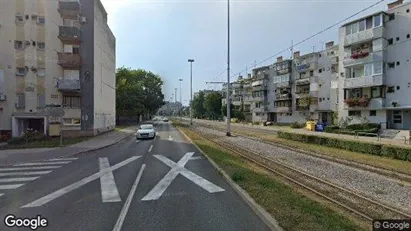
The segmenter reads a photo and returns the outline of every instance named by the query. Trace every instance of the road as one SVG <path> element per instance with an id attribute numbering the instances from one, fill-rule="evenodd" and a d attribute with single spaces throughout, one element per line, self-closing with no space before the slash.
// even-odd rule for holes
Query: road
<path id="1" fill-rule="evenodd" d="M 47 221 L 46 230 L 183 230 L 270 230 L 265 224 L 217 172 L 193 145 L 184 140 L 178 130 L 168 123 L 157 124 L 158 137 L 154 140 L 137 141 L 131 137 L 114 146 L 74 158 L 58 159 L 7 167 L 0 167 L 0 216 L 3 220 L 9 213 L 18 218 L 32 218 L 38 215 Z M 0 226 L 0 230 L 30 230 L 19 228 L 7 228 L 3 221 Z M 8 223 L 14 223 L 11 218 Z"/>

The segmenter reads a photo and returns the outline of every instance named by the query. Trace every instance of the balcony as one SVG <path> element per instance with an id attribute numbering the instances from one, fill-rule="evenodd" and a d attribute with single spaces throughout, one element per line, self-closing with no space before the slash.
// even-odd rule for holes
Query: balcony
<path id="1" fill-rule="evenodd" d="M 344 108 L 347 109 L 366 109 L 373 110 L 384 109 L 382 108 L 386 107 L 386 99 L 384 98 L 373 98 L 371 99 L 366 99 L 362 100 L 356 99 L 346 99 L 345 101 Z"/>
<path id="2" fill-rule="evenodd" d="M 276 96 L 276 100 L 274 101 L 278 101 L 291 100 L 292 98 L 292 94 L 288 93 L 286 94 L 277 94 Z"/>
<path id="3" fill-rule="evenodd" d="M 266 106 L 264 107 L 253 108 L 252 110 L 254 112 L 263 112 L 267 111 L 268 108 Z"/>
<path id="4" fill-rule="evenodd" d="M 277 70 L 277 74 L 276 72 L 277 76 L 279 75 L 288 74 L 286 73 L 291 73 L 291 72 L 290 68 L 286 68 L 286 69 Z"/>
<path id="5" fill-rule="evenodd" d="M 372 62 L 383 61 L 383 51 L 372 52 L 370 53 L 365 51 L 365 52 L 354 53 L 349 57 L 345 57 L 343 61 L 343 64 L 345 67 L 358 65 L 367 63 Z"/>
<path id="6" fill-rule="evenodd" d="M 277 113 L 287 113 L 292 111 L 292 108 L 290 107 L 284 106 L 286 107 L 276 107 L 274 111 Z"/>
<path id="7" fill-rule="evenodd" d="M 65 42 L 73 42 L 78 43 L 80 40 L 81 31 L 80 29 L 76 27 L 64 26 L 59 26 L 59 36 L 57 37 L 61 38 L 59 39 Z"/>
<path id="8" fill-rule="evenodd" d="M 288 81 L 284 82 L 274 83 L 276 84 L 276 88 L 282 88 L 291 87 L 292 81 Z"/>
<path id="9" fill-rule="evenodd" d="M 383 27 L 376 27 L 378 28 L 373 28 L 358 32 L 354 34 L 346 35 L 344 39 L 344 46 L 349 46 L 355 44 L 360 43 L 378 38 L 383 37 Z"/>
<path id="10" fill-rule="evenodd" d="M 261 102 L 265 101 L 265 97 L 263 96 L 254 96 L 253 98 L 253 102 Z"/>
<path id="11" fill-rule="evenodd" d="M 306 111 L 310 110 L 310 106 L 296 106 L 296 111 Z"/>
<path id="12" fill-rule="evenodd" d="M 61 79 L 57 80 L 57 89 L 61 92 L 79 92 L 80 90 L 80 80 L 72 79 Z"/>
<path id="13" fill-rule="evenodd" d="M 252 87 L 252 91 L 262 91 L 267 90 L 267 85 L 257 85 L 259 86 L 254 86 Z"/>
<path id="14" fill-rule="evenodd" d="M 295 82 L 297 86 L 310 84 L 310 78 L 308 77 L 309 78 L 305 77 L 307 78 L 303 78 L 295 80 Z"/>
<path id="15" fill-rule="evenodd" d="M 58 11 L 61 15 L 62 16 L 66 18 L 77 18 L 77 17 L 80 13 L 80 4 L 78 0 L 59 0 L 58 9 L 57 9 Z"/>
<path id="16" fill-rule="evenodd" d="M 59 52 L 58 55 L 58 65 L 62 66 L 64 68 L 80 68 L 81 66 L 81 56 L 78 54 L 67 53 L 63 53 Z"/>
<path id="17" fill-rule="evenodd" d="M 318 62 L 316 61 L 315 61 L 308 63 L 299 65 L 297 66 L 296 67 L 297 72 L 303 72 L 309 70 L 314 70 L 318 68 Z"/>
<path id="18" fill-rule="evenodd" d="M 370 76 L 351 78 L 346 78 L 344 81 L 344 88 L 346 89 L 355 88 L 359 88 L 376 86 L 380 86 L 384 85 L 384 81 L 383 74 L 378 75 Z"/>

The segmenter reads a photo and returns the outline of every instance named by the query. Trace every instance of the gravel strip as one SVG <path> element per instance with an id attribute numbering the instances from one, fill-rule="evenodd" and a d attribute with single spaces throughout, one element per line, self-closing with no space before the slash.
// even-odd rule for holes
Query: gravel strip
<path id="1" fill-rule="evenodd" d="M 273 158 L 286 164 L 307 172 L 313 175 L 324 179 L 341 186 L 378 200 L 384 203 L 401 209 L 407 211 L 411 211 L 411 187 L 402 185 L 388 177 L 364 170 L 308 155 L 282 148 L 262 142 L 243 137 L 227 137 L 224 132 L 219 131 L 203 127 L 196 127 L 195 129 L 202 133 L 221 137 L 220 139 L 227 141 L 241 148 L 247 149 L 268 157 Z"/>

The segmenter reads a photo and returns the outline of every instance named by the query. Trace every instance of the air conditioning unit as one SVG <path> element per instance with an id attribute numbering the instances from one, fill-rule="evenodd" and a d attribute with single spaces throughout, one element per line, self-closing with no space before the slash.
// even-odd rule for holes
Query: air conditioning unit
<path id="1" fill-rule="evenodd" d="M 31 45 L 31 42 L 30 41 L 26 41 L 26 45 L 29 46 Z"/>
<path id="2" fill-rule="evenodd" d="M 0 92 L 0 101 L 5 101 L 6 99 L 6 95 L 5 94 L 1 94 Z"/>
<path id="3" fill-rule="evenodd" d="M 86 17 L 80 17 L 80 22 L 85 23 L 86 23 Z"/>

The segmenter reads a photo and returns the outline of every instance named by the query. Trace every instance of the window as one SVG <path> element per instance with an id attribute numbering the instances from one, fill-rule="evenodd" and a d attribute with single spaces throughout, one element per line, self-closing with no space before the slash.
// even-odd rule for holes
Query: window
<path id="1" fill-rule="evenodd" d="M 371 98 L 381 98 L 382 96 L 382 88 L 380 87 L 372 87 L 371 90 Z"/>
<path id="2" fill-rule="evenodd" d="M 24 49 L 24 46 L 23 41 L 21 41 L 15 40 L 14 47 L 15 45 L 15 49 Z"/>
<path id="3" fill-rule="evenodd" d="M 17 76 L 25 76 L 26 74 L 26 68 L 17 68 L 16 73 Z"/>
<path id="4" fill-rule="evenodd" d="M 374 52 L 378 51 L 383 50 L 383 39 L 381 38 L 379 39 L 377 39 L 373 40 L 372 45 L 372 51 Z"/>
<path id="5" fill-rule="evenodd" d="M 16 15 L 15 18 L 16 22 L 23 22 L 24 19 L 22 15 Z"/>
<path id="6" fill-rule="evenodd" d="M 322 69 L 319 69 L 318 72 L 321 73 L 322 73 Z"/>
<path id="7" fill-rule="evenodd" d="M 410 11 L 410 9 L 408 9 L 407 8 L 406 13 L 409 13 Z"/>
<path id="8" fill-rule="evenodd" d="M 398 37 L 396 37 L 396 41 L 399 41 L 401 39 Z"/>
<path id="9" fill-rule="evenodd" d="M 356 22 L 352 24 L 352 34 L 359 32 L 358 31 L 358 22 Z"/>
<path id="10" fill-rule="evenodd" d="M 372 27 L 372 17 L 368 17 L 366 20 L 366 29 L 371 29 Z"/>
<path id="11" fill-rule="evenodd" d="M 394 88 L 395 87 L 392 86 L 388 87 L 387 92 L 387 93 L 391 93 L 395 92 Z"/>
<path id="12" fill-rule="evenodd" d="M 37 15 L 32 15 L 31 18 L 33 21 L 37 21 L 38 18 Z"/>
<path id="13" fill-rule="evenodd" d="M 79 108 L 80 106 L 80 97 L 78 96 L 63 96 L 63 107 L 75 108 Z"/>
<path id="14" fill-rule="evenodd" d="M 79 125 L 81 124 L 81 120 L 78 118 L 64 118 L 63 121 L 64 125 Z"/>
<path id="15" fill-rule="evenodd" d="M 394 68 L 395 67 L 395 63 L 394 62 L 390 62 L 388 63 L 387 64 L 388 68 Z"/>
<path id="16" fill-rule="evenodd" d="M 314 71 L 312 69 L 310 72 L 310 76 L 313 76 L 314 75 Z"/>
<path id="17" fill-rule="evenodd" d="M 402 122 L 402 111 L 396 110 L 397 111 L 393 111 L 393 122 L 396 123 L 397 123 L 401 124 Z"/>
<path id="18" fill-rule="evenodd" d="M 392 45 L 393 43 L 393 38 L 389 38 L 391 39 L 388 39 L 388 45 Z"/>
<path id="19" fill-rule="evenodd" d="M 80 47 L 78 45 L 74 45 L 72 50 L 73 52 L 73 54 L 79 54 L 80 52 Z"/>
<path id="20" fill-rule="evenodd" d="M 37 76 L 45 76 L 45 69 L 43 68 L 38 68 L 37 71 Z"/>
<path id="21" fill-rule="evenodd" d="M 346 28 L 346 35 L 350 35 L 351 34 L 351 30 L 352 26 L 351 25 L 347 25 Z"/>
<path id="22" fill-rule="evenodd" d="M 381 15 L 376 15 L 372 18 L 374 18 L 374 27 L 378 27 L 382 25 Z"/>
<path id="23" fill-rule="evenodd" d="M 376 116 L 376 110 L 370 110 L 369 115 L 370 116 Z"/>
<path id="24" fill-rule="evenodd" d="M 400 64 L 399 60 L 398 62 L 397 60 L 396 65 L 399 66 Z"/>
<path id="25" fill-rule="evenodd" d="M 45 17 L 39 16 L 38 19 L 37 23 L 40 24 L 45 24 Z"/>
<path id="26" fill-rule="evenodd" d="M 43 50 L 45 49 L 45 43 L 43 42 L 37 42 L 38 48 L 38 49 Z"/>
<path id="27" fill-rule="evenodd" d="M 361 115 L 361 111 L 348 111 L 348 116 L 356 116 L 360 117 Z"/>
<path id="28" fill-rule="evenodd" d="M 359 31 L 364 31 L 366 26 L 366 24 L 365 20 L 363 20 L 359 22 Z"/>
<path id="29" fill-rule="evenodd" d="M 372 72 L 373 68 L 372 63 L 368 63 L 364 65 L 364 76 L 371 76 L 372 74 Z"/>
<path id="30" fill-rule="evenodd" d="M 383 63 L 381 62 L 375 62 L 373 63 L 374 71 L 373 69 L 373 74 L 381 74 L 382 72 Z"/>
<path id="31" fill-rule="evenodd" d="M 17 99 L 16 108 L 25 108 L 25 95 L 24 93 L 20 93 L 18 94 L 17 95 Z"/>
<path id="32" fill-rule="evenodd" d="M 393 13 L 391 14 L 389 14 L 389 19 L 390 21 L 395 19 L 395 14 Z"/>
<path id="33" fill-rule="evenodd" d="M 410 34 L 408 34 L 407 33 L 406 38 L 410 38 Z"/>
<path id="34" fill-rule="evenodd" d="M 397 86 L 396 89 L 399 90 L 400 90 L 400 86 Z"/>
<path id="35" fill-rule="evenodd" d="M 38 94 L 37 97 L 37 107 L 40 108 L 44 108 L 45 106 L 45 96 L 42 94 Z"/>

